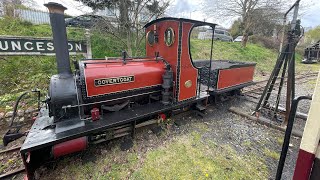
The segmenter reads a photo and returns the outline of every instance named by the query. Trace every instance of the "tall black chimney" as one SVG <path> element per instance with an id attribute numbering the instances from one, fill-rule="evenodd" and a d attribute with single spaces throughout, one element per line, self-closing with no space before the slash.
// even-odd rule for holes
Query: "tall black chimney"
<path id="1" fill-rule="evenodd" d="M 53 36 L 53 40 L 56 56 L 57 65 L 57 69 L 59 74 L 71 75 L 71 69 L 69 57 L 68 44 L 66 30 L 64 16 L 64 12 L 67 8 L 60 4 L 52 2 L 47 3 L 49 4 L 43 4 L 49 9 L 50 17 L 50 21 L 52 29 Z"/>

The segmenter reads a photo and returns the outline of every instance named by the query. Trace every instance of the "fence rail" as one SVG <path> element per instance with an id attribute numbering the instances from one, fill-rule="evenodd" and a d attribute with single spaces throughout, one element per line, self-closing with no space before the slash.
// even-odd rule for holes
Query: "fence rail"
<path id="1" fill-rule="evenodd" d="M 14 12 L 14 16 L 22 20 L 30 22 L 34 24 L 49 24 L 50 22 L 49 13 L 47 12 L 32 10 L 19 9 L 15 9 Z"/>

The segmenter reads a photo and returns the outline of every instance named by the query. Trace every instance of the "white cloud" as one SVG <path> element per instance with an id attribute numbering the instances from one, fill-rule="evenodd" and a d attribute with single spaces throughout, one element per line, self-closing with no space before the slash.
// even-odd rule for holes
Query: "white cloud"
<path id="1" fill-rule="evenodd" d="M 168 9 L 167 14 L 174 17 L 180 17 L 203 21 L 205 19 L 209 22 L 216 23 L 222 26 L 227 28 L 231 26 L 233 21 L 237 19 L 238 17 L 229 18 L 228 20 L 214 19 L 216 18 L 208 17 L 202 10 L 202 6 L 203 0 L 172 0 L 169 8 Z M 320 4 L 319 0 L 301 0 L 300 4 L 302 7 L 300 12 L 300 16 L 302 20 L 302 25 L 306 27 L 314 27 L 320 24 Z M 70 15 L 75 16 L 92 12 L 92 9 L 83 5 L 83 4 L 74 0 L 34 0 L 38 6 L 37 8 L 46 11 L 47 9 L 42 5 L 49 2 L 56 2 L 61 4 L 68 8 L 65 12 Z"/>
<path id="2" fill-rule="evenodd" d="M 66 7 L 67 8 L 66 13 L 66 14 L 74 16 L 78 16 L 79 15 L 88 13 L 92 12 L 92 9 L 84 5 L 80 2 L 78 2 L 74 0 L 34 0 L 38 6 L 38 7 L 35 8 L 45 11 L 47 11 L 47 9 L 43 4 L 50 2 L 54 2 L 59 3 Z"/>

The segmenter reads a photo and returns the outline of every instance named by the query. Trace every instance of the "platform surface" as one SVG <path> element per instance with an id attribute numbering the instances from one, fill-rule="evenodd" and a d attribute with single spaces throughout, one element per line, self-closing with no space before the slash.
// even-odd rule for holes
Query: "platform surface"
<path id="1" fill-rule="evenodd" d="M 81 120 L 78 118 L 74 118 L 67 121 L 63 121 L 55 124 L 53 122 L 53 118 L 48 117 L 48 110 L 43 108 L 40 112 L 39 116 L 36 120 L 31 128 L 29 133 L 20 151 L 23 153 L 31 151 L 56 144 L 62 142 L 80 137 L 89 135 L 93 133 L 98 132 L 117 126 L 129 123 L 139 119 L 147 117 L 161 113 L 166 111 L 184 106 L 188 104 L 197 102 L 202 100 L 210 96 L 205 92 L 201 92 L 199 96 L 194 99 L 170 105 L 165 106 L 160 102 L 151 103 L 146 106 L 142 106 L 133 108 L 111 113 L 108 113 L 108 117 L 101 117 L 98 121 Z"/>

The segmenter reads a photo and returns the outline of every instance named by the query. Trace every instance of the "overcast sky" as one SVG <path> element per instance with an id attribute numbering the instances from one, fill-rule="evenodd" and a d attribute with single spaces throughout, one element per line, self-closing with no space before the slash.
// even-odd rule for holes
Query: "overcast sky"
<path id="1" fill-rule="evenodd" d="M 204 0 L 171 0 L 171 4 L 169 8 L 169 12 L 167 14 L 171 16 L 181 17 L 194 19 L 203 21 L 205 19 L 209 22 L 216 23 L 224 27 L 229 28 L 234 20 L 238 17 L 230 18 L 229 20 L 225 20 L 221 21 L 221 20 L 208 17 L 201 11 L 202 7 L 201 3 Z M 300 14 L 300 18 L 302 19 L 302 25 L 305 27 L 314 27 L 320 25 L 320 0 L 301 0 L 301 4 L 304 9 Z M 85 6 L 81 3 L 77 2 L 74 0 L 34 0 L 37 5 L 36 9 L 47 10 L 42 4 L 49 2 L 57 2 L 62 4 L 69 9 L 65 12 L 70 15 L 75 16 L 87 13 L 92 11 L 91 9 Z"/>

